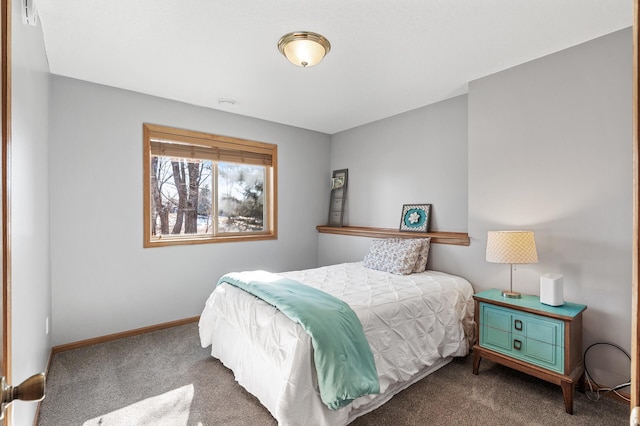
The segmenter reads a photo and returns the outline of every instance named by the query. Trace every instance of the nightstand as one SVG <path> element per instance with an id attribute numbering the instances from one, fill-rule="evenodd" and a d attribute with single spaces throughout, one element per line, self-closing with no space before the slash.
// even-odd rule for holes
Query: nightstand
<path id="1" fill-rule="evenodd" d="M 478 340 L 473 347 L 473 374 L 477 375 L 481 359 L 486 358 L 498 363 L 558 385 L 562 388 L 566 412 L 573 415 L 573 397 L 575 385 L 583 379 L 584 367 L 582 357 L 582 312 L 586 309 L 585 305 L 566 302 L 561 306 L 555 307 L 540 303 L 538 296 L 523 295 L 518 299 L 503 298 L 499 289 L 490 289 L 474 295 L 476 332 Z"/>

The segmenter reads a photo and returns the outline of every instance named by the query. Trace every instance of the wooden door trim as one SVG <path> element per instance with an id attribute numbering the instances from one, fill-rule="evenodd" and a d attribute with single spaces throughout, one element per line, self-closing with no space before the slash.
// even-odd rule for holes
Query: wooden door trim
<path id="1" fill-rule="evenodd" d="M 640 374 L 639 367 L 640 331 L 638 327 L 640 317 L 639 300 L 639 274 L 640 236 L 639 217 L 640 211 L 639 174 L 638 170 L 640 166 L 638 132 L 640 117 L 639 95 L 640 85 L 638 81 L 640 64 L 639 45 L 640 19 L 639 0 L 634 0 L 633 21 L 633 92 L 632 96 L 633 100 L 633 214 L 632 279 L 632 340 L 631 345 L 632 352 L 631 375 L 631 397 L 630 404 L 632 408 L 640 405 Z"/>
<path id="2" fill-rule="evenodd" d="M 10 221 L 10 186 L 11 130 L 11 0 L 1 0 L 0 7 L 0 46 L 1 64 L 0 69 L 1 89 L 1 131 L 2 145 L 1 166 L 2 170 L 1 195 L 1 205 L 2 217 L 1 221 L 2 243 L 2 300 L 3 305 L 2 310 L 3 370 L 8 382 L 11 383 L 11 302 L 11 282 Z M 4 424 L 12 424 L 11 417 L 11 410 L 7 410 L 5 417 Z"/>

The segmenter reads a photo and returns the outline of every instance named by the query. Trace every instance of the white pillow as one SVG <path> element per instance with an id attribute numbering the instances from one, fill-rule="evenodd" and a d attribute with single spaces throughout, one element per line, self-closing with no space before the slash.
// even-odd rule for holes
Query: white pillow
<path id="1" fill-rule="evenodd" d="M 413 272 L 423 245 L 422 241 L 418 239 L 377 239 L 372 241 L 370 248 L 364 259 L 364 266 L 368 268 L 387 272 L 395 274 L 407 275 Z"/>

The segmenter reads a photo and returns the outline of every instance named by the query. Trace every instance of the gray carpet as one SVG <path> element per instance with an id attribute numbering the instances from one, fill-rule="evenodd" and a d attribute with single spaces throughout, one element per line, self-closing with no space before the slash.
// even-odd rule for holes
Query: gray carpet
<path id="1" fill-rule="evenodd" d="M 276 425 L 275 421 L 256 399 L 234 381 L 233 374 L 218 361 L 210 357 L 209 350 L 200 348 L 196 323 L 181 326 L 93 346 L 54 354 L 47 382 L 47 395 L 41 406 L 38 426 L 88 425 L 167 425 L 171 426 L 242 425 Z M 576 393 L 573 415 L 565 414 L 561 388 L 484 360 L 481 364 L 479 376 L 472 375 L 471 356 L 454 361 L 396 396 L 382 407 L 354 421 L 353 426 L 383 425 L 628 425 L 629 405 L 605 397 L 597 402 L 590 401 L 585 394 Z"/>

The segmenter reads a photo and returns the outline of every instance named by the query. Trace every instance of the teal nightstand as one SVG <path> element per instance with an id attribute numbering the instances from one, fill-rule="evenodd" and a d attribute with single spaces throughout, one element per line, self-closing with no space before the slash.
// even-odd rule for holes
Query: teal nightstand
<path id="1" fill-rule="evenodd" d="M 473 346 L 473 374 L 477 375 L 481 359 L 485 358 L 561 386 L 563 393 L 566 413 L 573 414 L 573 396 L 575 385 L 583 378 L 584 368 L 582 357 L 582 312 L 586 309 L 585 305 L 566 302 L 562 306 L 554 307 L 540 303 L 538 296 L 523 295 L 520 299 L 509 299 L 502 296 L 500 290 L 493 289 L 474 294 L 477 343 Z"/>

